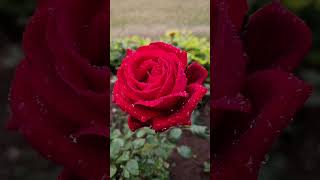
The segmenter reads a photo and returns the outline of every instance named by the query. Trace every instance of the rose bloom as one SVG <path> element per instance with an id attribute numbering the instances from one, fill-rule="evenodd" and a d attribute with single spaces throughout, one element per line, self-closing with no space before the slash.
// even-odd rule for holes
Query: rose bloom
<path id="1" fill-rule="evenodd" d="M 129 114 L 128 123 L 129 128 L 133 131 L 144 126 L 149 126 L 156 131 L 163 131 L 173 126 L 187 125 L 191 125 L 190 116 L 198 103 L 206 93 L 207 89 L 202 85 L 208 74 L 205 68 L 197 63 L 187 64 L 187 53 L 171 45 L 161 42 L 155 42 L 147 46 L 140 47 L 136 51 L 128 50 L 117 73 L 118 80 L 115 83 L 113 93 L 113 100 L 121 109 Z"/>
<path id="2" fill-rule="evenodd" d="M 212 126 L 213 134 L 211 146 L 212 154 L 212 179 L 227 180 L 256 180 L 260 166 L 275 140 L 292 119 L 295 113 L 304 103 L 311 93 L 311 87 L 290 73 L 297 67 L 311 46 L 311 33 L 305 23 L 286 9 L 278 2 L 274 2 L 262 8 L 249 17 L 247 21 L 243 21 L 248 9 L 246 0 L 219 0 L 214 2 L 214 8 L 210 11 L 214 12 L 212 33 L 213 41 L 212 45 L 213 52 L 212 75 L 212 114 L 213 121 Z"/>
<path id="3" fill-rule="evenodd" d="M 107 66 L 107 48 L 109 44 L 109 26 L 108 1 L 100 0 L 95 1 L 83 0 L 44 0 L 38 2 L 38 7 L 28 24 L 24 35 L 23 48 L 25 53 L 25 57 L 17 68 L 11 91 L 10 104 L 12 112 L 8 126 L 12 129 L 18 130 L 33 147 L 45 157 L 65 168 L 58 179 L 65 180 L 75 179 L 80 180 L 96 180 L 107 179 L 109 172 L 108 166 L 109 150 L 108 132 L 109 120 L 109 76 Z"/>

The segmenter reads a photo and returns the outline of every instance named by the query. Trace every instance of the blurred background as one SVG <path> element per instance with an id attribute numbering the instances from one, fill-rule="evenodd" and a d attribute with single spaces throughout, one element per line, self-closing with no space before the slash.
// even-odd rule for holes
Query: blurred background
<path id="1" fill-rule="evenodd" d="M 161 0 L 157 1 L 151 0 L 111 0 L 111 26 L 110 33 L 111 37 L 125 37 L 129 35 L 135 35 L 147 37 L 157 37 L 167 31 L 175 29 L 181 30 L 183 29 L 191 31 L 196 35 L 205 36 L 209 37 L 210 29 L 209 25 L 210 21 L 209 12 L 210 8 L 209 6 L 210 0 Z"/>
<path id="2" fill-rule="evenodd" d="M 59 168 L 44 159 L 33 150 L 17 132 L 10 132 L 5 129 L 5 124 L 8 118 L 9 113 L 8 100 L 8 94 L 11 80 L 13 79 L 14 69 L 23 56 L 21 49 L 21 45 L 22 35 L 25 24 L 35 8 L 35 1 L 31 0 L 23 1 L 25 0 L 0 0 L 0 180 L 42 180 L 46 179 L 51 180 L 55 180 L 58 174 Z"/>
<path id="3" fill-rule="evenodd" d="M 314 86 L 314 91 L 312 96 L 304 107 L 297 115 L 293 123 L 285 131 L 274 145 L 273 149 L 268 156 L 268 160 L 261 171 L 260 180 L 316 180 L 320 179 L 320 121 L 318 120 L 320 109 L 320 0 L 282 0 L 285 5 L 303 19 L 309 25 L 313 32 L 313 46 L 312 50 L 296 73 L 300 78 L 304 79 Z M 5 123 L 8 117 L 9 111 L 7 97 L 11 80 L 12 80 L 15 67 L 23 56 L 21 49 L 21 42 L 24 26 L 36 6 L 33 0 L 24 1 L 22 0 L 0 0 L 0 130 L 0 180 L 32 180 L 55 179 L 59 169 L 58 167 L 45 160 L 32 150 L 28 144 L 17 133 L 5 131 Z M 205 0 L 177 0 L 173 1 L 167 0 L 156 1 L 146 0 L 112 0 L 111 5 L 111 39 L 119 37 L 126 37 L 132 35 L 137 35 L 154 39 L 171 29 L 184 29 L 192 31 L 196 36 L 203 37 L 209 37 L 210 28 L 208 23 L 209 3 Z M 270 0 L 249 0 L 252 11 L 257 9 Z"/>
<path id="4" fill-rule="evenodd" d="M 308 56 L 306 57 L 301 66 L 295 73 L 296 75 L 313 85 L 314 89 L 313 93 L 303 108 L 297 114 L 293 122 L 285 131 L 274 145 L 273 149 L 267 157 L 267 162 L 261 170 L 260 173 L 260 180 L 319 180 L 320 178 L 320 0 L 282 0 L 283 4 L 302 18 L 311 29 L 313 33 L 313 46 Z M 272 0 L 249 0 L 252 12 L 261 7 L 266 3 Z"/>

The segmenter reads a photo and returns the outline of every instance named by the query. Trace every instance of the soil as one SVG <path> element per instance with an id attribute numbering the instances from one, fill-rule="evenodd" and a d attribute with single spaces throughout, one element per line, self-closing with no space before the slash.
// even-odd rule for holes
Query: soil
<path id="1" fill-rule="evenodd" d="M 176 152 L 173 153 L 170 159 L 171 165 L 172 165 L 171 170 L 171 180 L 210 180 L 210 174 L 204 172 L 203 162 L 210 162 L 210 139 L 203 139 L 198 137 L 194 135 L 188 131 L 184 131 L 182 137 L 178 143 L 178 145 L 186 145 L 190 147 L 195 157 L 190 159 L 184 159 Z M 209 102 L 200 111 L 200 119 L 203 120 L 203 124 L 210 128 Z"/>

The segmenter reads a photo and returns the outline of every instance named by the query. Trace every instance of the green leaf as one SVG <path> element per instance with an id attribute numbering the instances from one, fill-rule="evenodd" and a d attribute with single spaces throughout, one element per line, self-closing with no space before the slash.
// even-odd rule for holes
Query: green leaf
<path id="1" fill-rule="evenodd" d="M 154 145 L 157 145 L 158 143 L 158 138 L 157 140 L 156 136 L 152 135 L 148 135 L 146 138 L 147 143 Z"/>
<path id="2" fill-rule="evenodd" d="M 210 173 L 210 163 L 208 162 L 204 162 L 203 165 L 203 171 L 206 173 Z"/>
<path id="3" fill-rule="evenodd" d="M 111 142 L 118 143 L 121 147 L 124 146 L 125 143 L 123 139 L 117 138 L 116 138 Z"/>
<path id="4" fill-rule="evenodd" d="M 175 128 L 171 130 L 170 129 L 169 136 L 170 140 L 174 141 L 178 141 L 180 139 L 182 132 L 183 131 L 179 128 Z"/>
<path id="5" fill-rule="evenodd" d="M 130 178 L 130 173 L 127 169 L 123 169 L 123 177 L 128 178 L 126 179 Z"/>
<path id="6" fill-rule="evenodd" d="M 117 138 L 122 135 L 121 134 L 121 133 L 119 129 L 116 129 L 112 131 L 111 134 L 111 139 Z"/>
<path id="7" fill-rule="evenodd" d="M 110 177 L 112 177 L 116 174 L 117 170 L 116 166 L 112 165 L 110 167 Z"/>
<path id="8" fill-rule="evenodd" d="M 123 152 L 119 158 L 118 158 L 116 162 L 119 163 L 126 161 L 128 161 L 130 158 L 130 152 L 128 151 L 124 151 L 126 152 Z"/>
<path id="9" fill-rule="evenodd" d="M 115 159 L 119 153 L 121 149 L 121 148 L 124 144 L 124 141 L 122 139 L 118 139 L 118 138 L 114 140 L 113 140 L 110 145 L 110 155 L 111 159 Z"/>
<path id="10" fill-rule="evenodd" d="M 132 142 L 128 141 L 128 143 L 127 141 L 123 148 L 123 150 L 128 150 L 132 148 Z"/>
<path id="11" fill-rule="evenodd" d="M 133 159 L 131 160 L 129 160 L 126 164 L 125 169 L 127 169 L 130 173 L 131 174 L 135 175 L 139 175 L 139 166 L 137 161 Z"/>
<path id="12" fill-rule="evenodd" d="M 187 146 L 183 145 L 179 147 L 178 146 L 177 150 L 181 157 L 182 155 L 182 157 L 187 159 L 190 158 L 192 156 L 192 152 L 190 148 Z"/>
<path id="13" fill-rule="evenodd" d="M 193 134 L 205 139 L 209 138 L 210 135 L 209 130 L 207 126 L 196 125 L 192 125 L 190 128 L 190 129 L 192 133 Z"/>
<path id="14" fill-rule="evenodd" d="M 136 134 L 136 137 L 139 138 L 143 137 L 146 133 L 145 129 L 143 128 L 142 128 L 138 130 Z"/>
<path id="15" fill-rule="evenodd" d="M 196 110 L 192 113 L 191 118 L 192 124 L 198 124 L 198 121 L 200 121 L 200 112 L 197 110 Z"/>
<path id="16" fill-rule="evenodd" d="M 146 140 L 142 138 L 139 138 L 137 139 L 132 142 L 134 149 L 138 149 L 142 147 L 145 143 Z"/>

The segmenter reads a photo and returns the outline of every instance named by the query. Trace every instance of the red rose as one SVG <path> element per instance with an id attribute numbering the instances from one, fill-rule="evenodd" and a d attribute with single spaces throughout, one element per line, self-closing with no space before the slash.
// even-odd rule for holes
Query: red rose
<path id="1" fill-rule="evenodd" d="M 64 166 L 64 170 L 59 179 L 82 179 L 86 180 L 91 179 L 98 180 L 107 178 L 109 172 L 108 167 L 109 148 L 107 139 L 108 133 L 109 103 L 109 78 L 107 66 L 108 56 L 107 47 L 109 43 L 108 8 L 109 2 L 104 0 L 91 1 L 87 0 L 49 0 L 45 1 L 39 1 L 38 8 L 28 24 L 24 36 L 24 45 L 25 58 L 17 68 L 11 91 L 11 102 L 12 116 L 8 127 L 19 130 L 34 148 L 46 157 L 58 164 Z"/>
<path id="2" fill-rule="evenodd" d="M 188 66 L 187 63 L 187 53 L 171 45 L 161 42 L 157 42 L 139 48 L 135 51 L 128 50 L 126 55 L 117 73 L 118 80 L 115 82 L 113 93 L 113 100 L 121 109 L 129 114 L 128 122 L 129 128 L 133 131 L 144 126 L 150 126 L 156 131 L 162 131 L 173 126 L 184 125 L 191 125 L 190 117 L 193 110 L 205 94 L 207 90 L 202 84 L 206 78 L 208 73 L 201 65 L 194 63 Z"/>
<path id="3" fill-rule="evenodd" d="M 311 46 L 311 32 L 303 21 L 276 2 L 266 6 L 249 17 L 247 25 L 243 23 L 243 18 L 247 11 L 247 0 L 217 0 L 213 9 L 214 14 L 213 21 L 213 61 L 212 65 L 213 75 L 211 79 L 213 85 L 211 94 L 212 98 L 213 135 L 212 152 L 212 179 L 227 180 L 253 180 L 257 179 L 260 166 L 265 156 L 280 133 L 289 123 L 297 110 L 302 106 L 311 93 L 311 87 L 289 73 L 296 68 Z"/>

